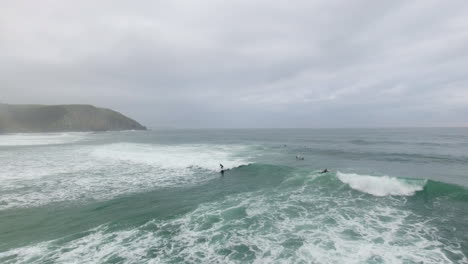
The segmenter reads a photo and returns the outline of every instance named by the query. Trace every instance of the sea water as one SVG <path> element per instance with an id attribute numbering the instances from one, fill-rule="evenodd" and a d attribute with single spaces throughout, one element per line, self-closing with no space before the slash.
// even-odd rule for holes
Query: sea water
<path id="1" fill-rule="evenodd" d="M 0 263 L 468 263 L 468 128 L 455 128 L 400 129 L 278 129 L 244 130 L 167 130 L 90 133 L 13 134 L 0 135 Z M 224 164 L 225 174 L 220 173 L 219 163 Z M 305 160 L 296 160 L 297 155 L 303 156 Z M 329 173 L 319 173 L 327 167 Z"/>

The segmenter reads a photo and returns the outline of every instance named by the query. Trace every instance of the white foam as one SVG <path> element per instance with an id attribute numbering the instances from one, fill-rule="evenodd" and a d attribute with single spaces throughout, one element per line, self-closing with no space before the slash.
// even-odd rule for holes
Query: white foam
<path id="1" fill-rule="evenodd" d="M 261 191 L 231 195 L 222 200 L 200 205 L 196 210 L 174 219 L 163 221 L 150 221 L 144 225 L 127 230 L 113 231 L 104 226 L 93 229 L 85 236 L 62 244 L 58 241 L 43 242 L 32 246 L 14 249 L 0 254 L 0 259 L 10 259 L 15 263 L 37 263 L 55 261 L 62 263 L 104 263 L 117 258 L 122 263 L 169 263 L 176 262 L 199 263 L 365 263 L 369 262 L 386 263 L 455 263 L 447 257 L 448 252 L 465 262 L 467 258 L 460 249 L 460 245 L 456 240 L 449 241 L 439 236 L 440 232 L 423 217 L 400 207 L 406 200 L 389 198 L 383 203 L 368 203 L 366 198 L 349 199 L 346 192 L 331 196 L 326 196 L 330 192 L 317 190 L 315 184 L 310 185 L 285 192 L 278 190 Z"/>
<path id="2" fill-rule="evenodd" d="M 412 196 L 417 191 L 423 190 L 425 182 L 418 182 L 410 183 L 404 180 L 393 177 L 385 176 L 380 176 L 362 175 L 354 173 L 347 173 L 337 172 L 337 176 L 342 182 L 348 184 L 352 188 L 356 190 L 370 194 L 376 196 L 387 196 L 391 195 L 404 196 Z"/>
<path id="3" fill-rule="evenodd" d="M 74 200 L 98 200 L 109 199 L 122 194 L 147 191 L 155 188 L 197 184 L 219 176 L 219 163 L 223 163 L 227 169 L 248 163 L 248 148 L 244 146 L 204 145 L 160 145 L 121 143 L 114 144 L 87 146 L 68 145 L 57 148 L 15 148 L 0 153 L 1 164 L 0 169 L 0 210 L 15 207 L 33 207 L 55 202 Z"/>
<path id="4" fill-rule="evenodd" d="M 41 134 L 37 133 L 23 134 L 6 134 L 0 135 L 0 146 L 22 146 L 45 145 L 49 145 L 71 143 L 76 142 L 81 140 L 89 133 L 85 132 L 73 132 L 69 133 L 47 133 Z"/>
<path id="5" fill-rule="evenodd" d="M 93 151 L 93 155 L 99 158 L 123 161 L 140 164 L 145 164 L 158 167 L 158 168 L 182 170 L 195 167 L 218 172 L 220 163 L 222 163 L 226 169 L 232 168 L 247 164 L 244 156 L 242 157 L 237 157 L 234 155 L 240 152 L 248 154 L 246 146 L 230 145 L 161 145 L 124 143 L 117 143 L 97 148 Z"/>

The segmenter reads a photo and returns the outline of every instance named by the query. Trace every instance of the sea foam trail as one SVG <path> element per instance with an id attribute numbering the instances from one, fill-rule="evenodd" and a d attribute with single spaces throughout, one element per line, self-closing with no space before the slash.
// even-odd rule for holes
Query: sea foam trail
<path id="1" fill-rule="evenodd" d="M 23 146 L 46 145 L 50 145 L 71 143 L 79 141 L 83 139 L 89 133 L 85 132 L 74 132 L 70 133 L 41 133 L 19 134 L 12 134 L 0 135 L 0 146 Z"/>
<path id="2" fill-rule="evenodd" d="M 385 176 L 379 177 L 380 176 L 362 175 L 354 173 L 347 173 L 337 172 L 337 176 L 340 181 L 349 185 L 353 189 L 370 194 L 376 196 L 387 196 L 391 195 L 404 196 L 411 196 L 415 194 L 415 192 L 423 190 L 426 181 L 416 181 L 410 182 L 394 177 Z"/>

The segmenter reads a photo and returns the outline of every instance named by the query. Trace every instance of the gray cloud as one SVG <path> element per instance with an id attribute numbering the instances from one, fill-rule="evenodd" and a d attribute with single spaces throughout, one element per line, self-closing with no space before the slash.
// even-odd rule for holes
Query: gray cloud
<path id="1" fill-rule="evenodd" d="M 375 126 L 442 126 L 467 125 L 468 99 L 468 3 L 464 1 L 292 1 L 103 1 L 70 1 L 48 0 L 41 1 L 7 0 L 0 5 L 0 101 L 12 103 L 89 103 L 113 108 L 128 114 L 151 126 L 198 127 L 324 127 Z"/>

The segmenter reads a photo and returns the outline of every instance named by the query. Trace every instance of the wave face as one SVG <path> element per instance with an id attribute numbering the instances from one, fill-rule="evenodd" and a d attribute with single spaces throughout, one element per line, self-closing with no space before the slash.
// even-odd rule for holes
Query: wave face
<path id="1" fill-rule="evenodd" d="M 361 175 L 353 173 L 347 173 L 337 172 L 337 177 L 344 183 L 348 184 L 352 188 L 356 190 L 376 196 L 387 196 L 391 195 L 404 196 L 410 196 L 415 194 L 415 192 L 423 190 L 426 183 L 426 181 L 422 180 L 405 180 L 394 177 L 384 176 L 380 177 L 367 175 Z"/>

